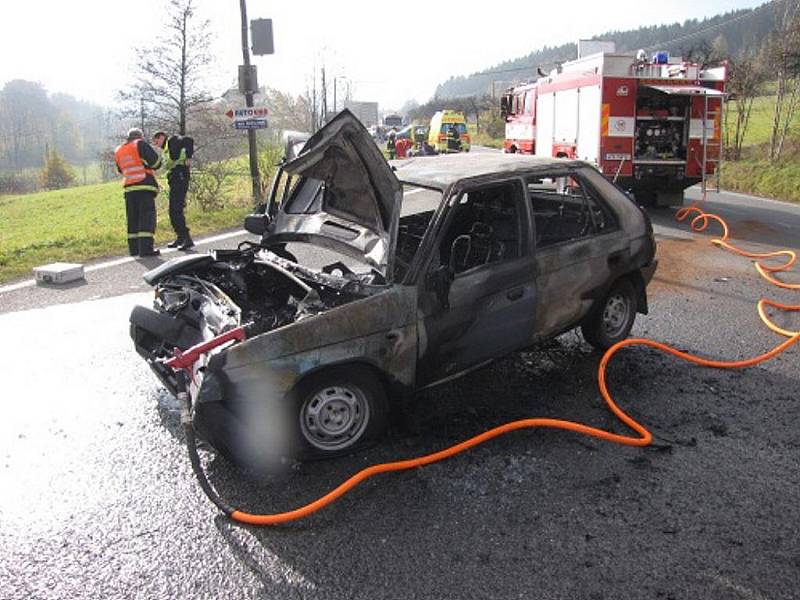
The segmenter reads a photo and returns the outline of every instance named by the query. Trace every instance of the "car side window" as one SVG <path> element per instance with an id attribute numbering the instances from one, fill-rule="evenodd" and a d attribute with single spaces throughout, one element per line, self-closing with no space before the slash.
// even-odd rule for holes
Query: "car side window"
<path id="1" fill-rule="evenodd" d="M 616 227 L 613 215 L 598 196 L 597 192 L 572 174 L 566 173 L 557 173 L 526 178 L 526 182 L 534 220 L 536 247 L 541 248 L 573 240 L 577 240 L 604 233 Z"/>
<path id="2" fill-rule="evenodd" d="M 524 198 L 523 190 L 519 181 L 511 181 L 472 189 L 461 194 L 453 208 L 453 213 L 440 239 L 439 254 L 440 264 L 450 265 L 456 275 L 484 265 L 512 260 L 521 256 L 523 233 L 522 209 Z"/>

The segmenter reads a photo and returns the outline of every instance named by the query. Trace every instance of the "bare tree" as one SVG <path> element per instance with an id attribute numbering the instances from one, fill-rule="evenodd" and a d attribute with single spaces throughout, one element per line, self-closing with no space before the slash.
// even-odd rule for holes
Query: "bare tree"
<path id="1" fill-rule="evenodd" d="M 800 100 L 800 2 L 796 0 L 786 0 L 784 10 L 775 31 L 768 41 L 765 48 L 765 64 L 775 76 L 777 84 L 769 148 L 769 159 L 774 162 L 781 158 L 786 138 Z"/>
<path id="2" fill-rule="evenodd" d="M 128 114 L 156 127 L 177 131 L 183 136 L 186 132 L 188 119 L 194 111 L 199 110 L 213 99 L 205 87 L 206 70 L 212 62 L 210 25 L 208 20 L 198 17 L 195 0 L 170 0 L 164 31 L 155 44 L 137 50 L 137 64 L 134 75 L 137 84 L 130 89 L 119 93 L 128 105 Z"/>
<path id="3" fill-rule="evenodd" d="M 266 102 L 270 109 L 270 127 L 278 131 L 310 131 L 310 123 L 312 119 L 310 102 L 308 98 L 303 96 L 295 96 L 268 87 L 265 92 Z"/>
<path id="4" fill-rule="evenodd" d="M 731 159 L 736 160 L 740 159 L 744 140 L 748 128 L 754 100 L 761 92 L 767 77 L 766 72 L 755 55 L 750 55 L 730 63 L 729 78 L 727 90 L 731 95 L 729 101 L 735 108 L 735 121 L 732 131 L 726 124 L 732 111 L 725 110 L 726 128 L 726 144 Z"/>

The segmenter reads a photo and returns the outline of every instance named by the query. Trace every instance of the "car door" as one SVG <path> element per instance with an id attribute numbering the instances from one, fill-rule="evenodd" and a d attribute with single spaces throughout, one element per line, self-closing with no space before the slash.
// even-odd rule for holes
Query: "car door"
<path id="1" fill-rule="evenodd" d="M 535 272 L 531 249 L 530 215 L 526 204 L 522 179 L 513 179 L 467 187 L 453 196 L 436 239 L 420 292 L 419 319 L 418 387 L 424 387 L 455 376 L 487 361 L 529 344 L 532 335 L 536 304 Z M 450 276 L 445 293 L 437 292 L 431 281 L 443 282 L 442 271 Z"/>
<path id="2" fill-rule="evenodd" d="M 616 216 L 596 191 L 580 174 L 580 170 L 562 169 L 526 178 L 526 188 L 534 224 L 536 283 L 539 304 L 537 308 L 534 337 L 536 341 L 546 339 L 573 327 L 589 312 L 595 299 L 606 290 L 615 277 L 619 267 L 629 263 L 630 239 L 620 227 Z"/>

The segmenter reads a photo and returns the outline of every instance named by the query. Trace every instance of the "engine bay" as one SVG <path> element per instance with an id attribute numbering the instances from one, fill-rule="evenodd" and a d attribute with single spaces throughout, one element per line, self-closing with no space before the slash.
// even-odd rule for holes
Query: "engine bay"
<path id="1" fill-rule="evenodd" d="M 205 339 L 216 336 L 240 325 L 247 327 L 249 337 L 277 328 L 369 295 L 384 287 L 382 276 L 376 272 L 356 274 L 340 261 L 326 265 L 320 270 L 314 270 L 299 264 L 283 245 L 269 250 L 254 244 L 246 244 L 238 250 L 219 250 L 212 253 L 212 260 L 198 267 L 170 274 L 159 281 L 156 286 L 155 310 L 179 318 L 200 331 Z"/>

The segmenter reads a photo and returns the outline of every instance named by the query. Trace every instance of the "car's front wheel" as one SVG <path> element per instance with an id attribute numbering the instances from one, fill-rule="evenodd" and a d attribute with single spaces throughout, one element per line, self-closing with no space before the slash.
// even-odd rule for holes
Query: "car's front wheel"
<path id="1" fill-rule="evenodd" d="M 585 339 L 598 350 L 605 350 L 628 337 L 634 322 L 637 309 L 637 298 L 635 288 L 628 279 L 620 279 L 612 287 L 604 299 L 599 302 L 582 326 L 582 332 Z"/>
<path id="2" fill-rule="evenodd" d="M 300 384 L 293 395 L 297 410 L 296 435 L 299 457 L 320 457 L 341 455 L 351 451 L 366 442 L 377 438 L 385 429 L 388 409 L 385 390 L 376 376 L 366 368 L 349 366 L 329 369 L 311 376 Z"/>

